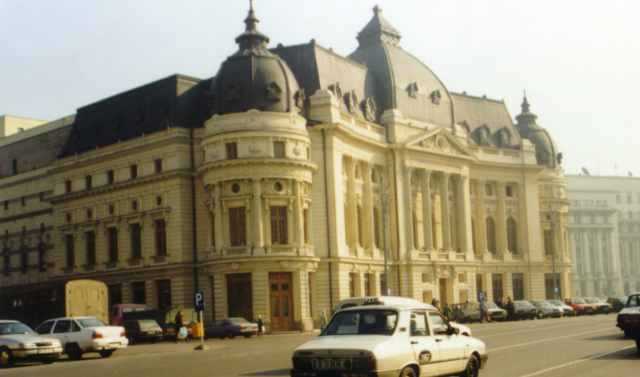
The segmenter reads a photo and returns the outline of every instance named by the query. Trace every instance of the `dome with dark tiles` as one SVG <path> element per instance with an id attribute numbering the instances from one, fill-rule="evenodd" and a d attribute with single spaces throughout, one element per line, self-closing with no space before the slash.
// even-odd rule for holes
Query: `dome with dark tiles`
<path id="1" fill-rule="evenodd" d="M 235 39 L 240 49 L 223 63 L 212 85 L 212 91 L 215 95 L 215 114 L 239 113 L 254 109 L 262 111 L 277 112 L 289 112 L 296 111 L 296 100 L 302 96 L 296 79 L 287 64 L 279 57 L 268 50 L 269 38 L 257 30 L 257 25 L 259 21 L 256 17 L 252 4 L 248 15 L 245 21 L 246 31 Z"/>

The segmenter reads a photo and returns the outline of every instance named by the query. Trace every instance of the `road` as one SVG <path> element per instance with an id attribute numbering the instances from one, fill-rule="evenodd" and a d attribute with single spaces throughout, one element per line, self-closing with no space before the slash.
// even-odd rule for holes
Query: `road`
<path id="1" fill-rule="evenodd" d="M 640 375 L 640 357 L 636 355 L 635 342 L 621 338 L 621 333 L 615 326 L 615 315 L 585 317 L 471 325 L 474 335 L 486 342 L 489 350 L 489 365 L 480 372 L 482 377 L 560 377 L 635 376 Z M 88 355 L 81 361 L 62 360 L 52 365 L 23 365 L 0 372 L 3 377 L 165 377 L 228 377 L 238 376 L 273 377 L 288 376 L 292 349 L 313 336 L 306 334 L 269 335 L 261 338 L 207 341 L 210 351 L 193 351 L 195 344 L 179 344 L 169 343 L 134 346 L 115 354 L 111 359 L 101 359 Z"/>

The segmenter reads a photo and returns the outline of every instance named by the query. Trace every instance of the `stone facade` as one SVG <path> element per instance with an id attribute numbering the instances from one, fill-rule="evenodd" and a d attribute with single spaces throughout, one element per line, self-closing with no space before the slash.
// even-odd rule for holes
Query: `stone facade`
<path id="1" fill-rule="evenodd" d="M 632 177 L 580 176 L 567 176 L 570 202 L 570 220 L 569 224 L 571 252 L 574 261 L 573 284 L 576 296 L 620 296 L 640 291 L 640 272 L 635 268 L 640 262 L 640 179 Z"/>
<path id="2" fill-rule="evenodd" d="M 526 99 L 515 124 L 502 101 L 449 92 L 430 70 L 399 46 L 400 35 L 376 9 L 373 20 L 360 32 L 358 49 L 347 59 L 314 43 L 266 50 L 268 38 L 257 31 L 253 9 L 246 20 L 247 31 L 237 39 L 240 49 L 211 81 L 176 75 L 83 108 L 61 126 L 42 125 L 40 138 L 66 129 L 67 144 L 43 146 L 35 134 L 25 148 L 44 157 L 33 163 L 37 170 L 4 172 L 0 180 L 0 204 L 0 221 L 5 271 L 0 275 L 1 311 L 36 322 L 52 288 L 74 278 L 100 279 L 109 285 L 111 302 L 144 302 L 155 307 L 190 306 L 195 288 L 205 291 L 207 320 L 229 316 L 262 317 L 272 330 L 310 329 L 342 299 L 352 296 L 390 294 L 450 304 L 475 300 L 480 289 L 491 299 L 538 299 L 571 295 L 571 255 L 568 250 L 566 185 L 556 149 L 548 133 L 538 125 Z M 388 79 L 395 83 L 392 91 L 373 90 L 371 86 Z M 12 154 L 16 143 L 5 143 L 0 153 Z"/>

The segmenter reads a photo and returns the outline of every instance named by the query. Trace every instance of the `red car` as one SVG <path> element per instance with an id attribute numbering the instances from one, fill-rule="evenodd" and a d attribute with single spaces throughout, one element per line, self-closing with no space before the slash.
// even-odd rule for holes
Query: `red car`
<path id="1" fill-rule="evenodd" d="M 565 300 L 566 304 L 572 307 L 577 315 L 591 314 L 595 314 L 595 309 L 594 305 L 588 303 L 582 298 L 573 298 Z"/>

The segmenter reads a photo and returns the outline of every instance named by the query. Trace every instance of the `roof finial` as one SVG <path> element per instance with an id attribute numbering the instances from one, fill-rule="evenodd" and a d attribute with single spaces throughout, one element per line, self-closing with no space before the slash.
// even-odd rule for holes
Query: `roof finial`
<path id="1" fill-rule="evenodd" d="M 250 9 L 247 18 L 245 19 L 246 31 L 256 31 L 257 29 L 257 25 L 259 21 L 255 15 L 254 6 L 254 0 L 250 0 Z"/>
<path id="2" fill-rule="evenodd" d="M 524 92 L 523 101 L 521 106 L 522 112 L 523 113 L 529 113 L 530 111 L 530 105 L 528 101 L 526 90 L 525 88 Z"/>
<path id="3" fill-rule="evenodd" d="M 377 5 L 375 5 L 373 9 L 374 13 L 375 16 L 379 15 L 382 11 L 382 9 Z"/>

